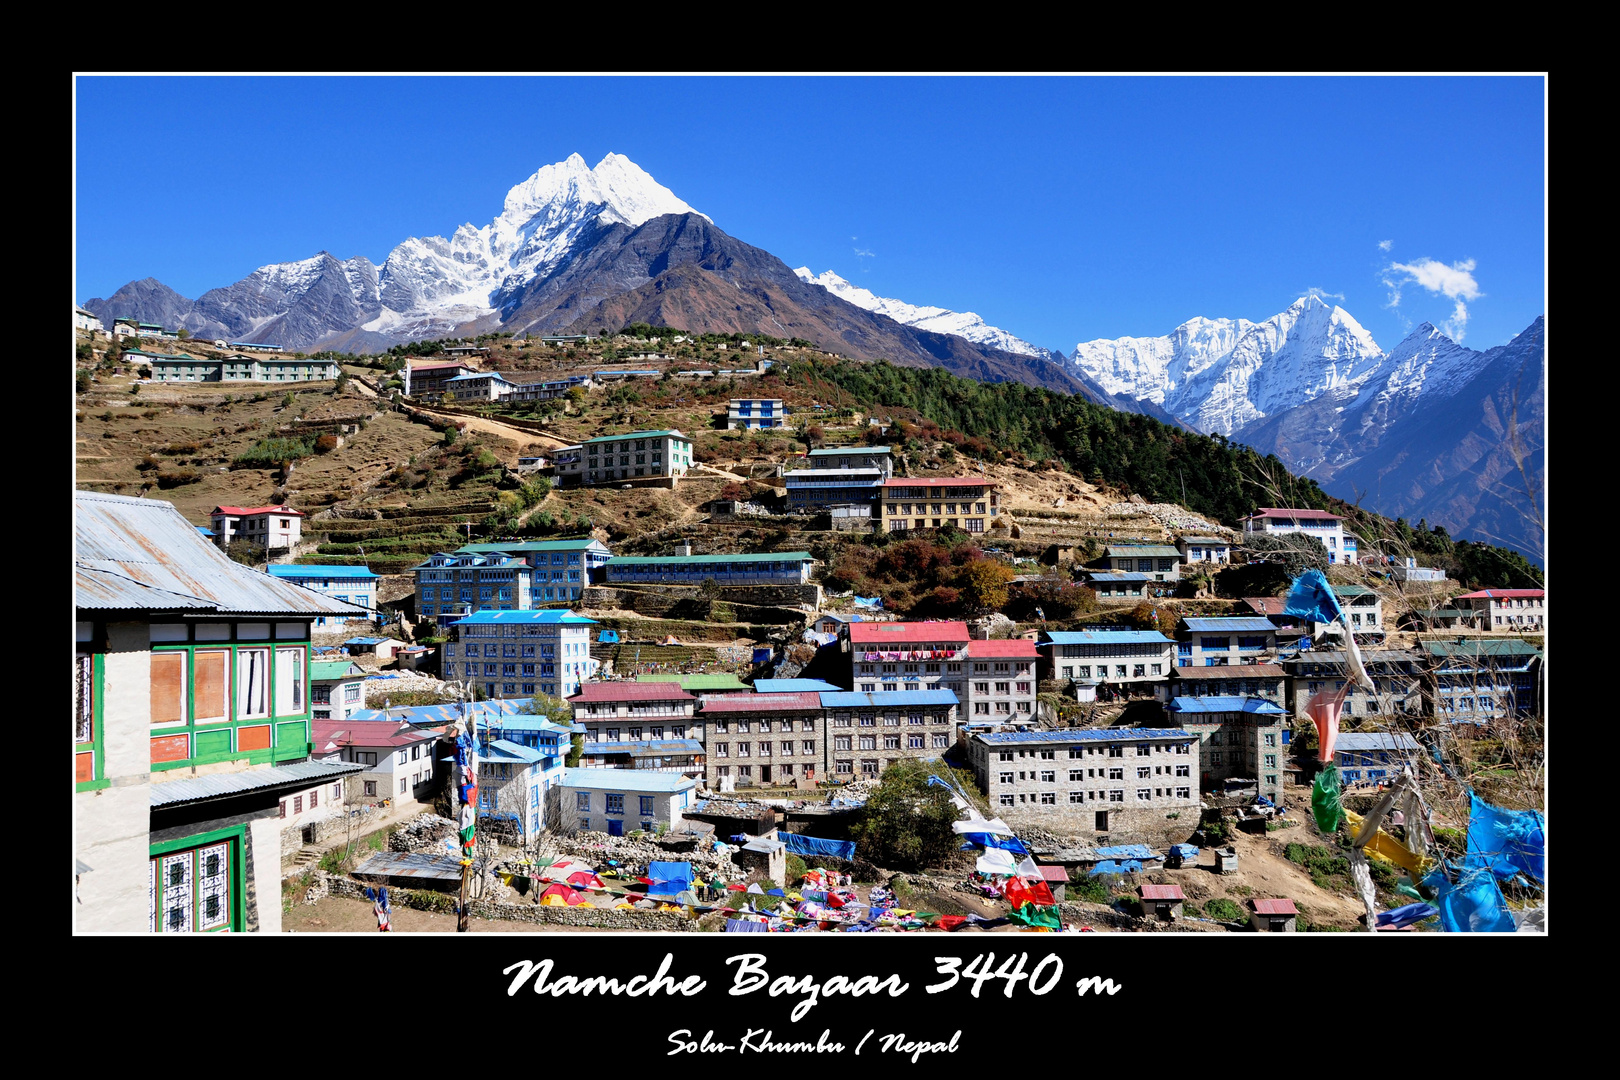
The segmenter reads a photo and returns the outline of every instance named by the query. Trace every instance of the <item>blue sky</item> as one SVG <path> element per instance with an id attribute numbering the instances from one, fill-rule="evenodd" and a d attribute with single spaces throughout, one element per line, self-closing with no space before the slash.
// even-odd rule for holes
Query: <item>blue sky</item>
<path id="1" fill-rule="evenodd" d="M 623 77 L 83 77 L 76 80 L 75 302 L 108 296 L 129 281 L 153 276 L 189 298 L 240 279 L 259 266 L 327 252 L 381 261 L 398 241 L 490 222 L 513 184 L 576 151 L 593 165 L 609 152 L 624 154 L 731 235 L 817 273 L 829 269 L 883 296 L 971 312 L 1038 345 L 1070 351 L 1083 339 L 1162 335 L 1192 316 L 1266 319 L 1312 289 L 1348 310 L 1386 350 L 1426 319 L 1482 350 L 1505 342 L 1545 310 L 1545 111 L 1541 77 L 825 77 L 645 78 Z"/>

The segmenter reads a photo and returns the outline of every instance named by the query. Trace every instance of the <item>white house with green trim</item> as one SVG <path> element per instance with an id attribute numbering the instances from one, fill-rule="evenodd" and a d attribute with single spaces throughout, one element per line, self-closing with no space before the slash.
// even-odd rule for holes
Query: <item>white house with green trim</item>
<path id="1" fill-rule="evenodd" d="M 350 659 L 313 661 L 310 666 L 311 693 L 313 709 L 312 718 L 317 721 L 345 722 L 353 714 L 366 709 L 364 684 L 368 673 Z"/>
<path id="2" fill-rule="evenodd" d="M 336 361 L 294 357 L 258 358 L 239 353 L 213 358 L 197 358 L 184 353 L 170 354 L 151 353 L 140 350 L 127 350 L 124 355 L 130 362 L 150 366 L 153 382 L 299 382 L 337 379 L 341 372 Z"/>
<path id="3" fill-rule="evenodd" d="M 81 491 L 75 493 L 75 789 L 72 823 L 76 894 L 73 910 L 74 932 L 280 931 L 281 797 L 339 780 L 357 770 L 352 764 L 311 761 L 310 623 L 323 615 L 345 615 L 353 608 L 231 561 L 167 502 Z"/>

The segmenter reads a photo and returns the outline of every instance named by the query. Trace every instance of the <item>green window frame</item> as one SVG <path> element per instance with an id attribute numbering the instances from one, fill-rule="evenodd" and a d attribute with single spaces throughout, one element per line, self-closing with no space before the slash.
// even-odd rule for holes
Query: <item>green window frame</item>
<path id="1" fill-rule="evenodd" d="M 245 928 L 246 871 L 245 845 L 248 841 L 246 826 L 238 825 L 149 846 L 149 930 L 154 933 L 177 932 L 242 932 Z M 210 858 L 223 858 L 224 864 L 210 873 Z M 219 902 L 219 906 L 210 908 L 210 898 Z"/>
<path id="2" fill-rule="evenodd" d="M 312 648 L 306 638 L 259 641 L 208 641 L 154 645 L 151 655 L 185 653 L 183 722 L 151 726 L 152 738 L 186 736 L 186 755 L 173 760 L 150 763 L 151 771 L 158 772 L 186 766 L 232 760 L 245 760 L 251 764 L 265 764 L 307 757 L 312 751 L 309 730 L 312 708 L 309 679 Z M 223 719 L 197 718 L 197 686 L 196 653 L 228 651 L 229 657 L 225 691 L 226 714 Z M 267 669 L 261 682 L 266 712 L 244 717 L 238 683 L 240 654 L 257 649 L 267 654 Z M 278 713 L 278 665 L 282 653 L 290 649 L 301 649 L 303 671 L 297 687 L 301 711 Z M 265 747 L 240 749 L 240 729 L 270 727 Z"/>

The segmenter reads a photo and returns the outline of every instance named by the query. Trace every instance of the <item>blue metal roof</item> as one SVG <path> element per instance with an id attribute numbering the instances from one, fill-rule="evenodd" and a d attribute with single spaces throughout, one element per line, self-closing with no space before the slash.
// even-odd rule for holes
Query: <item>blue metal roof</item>
<path id="1" fill-rule="evenodd" d="M 1188 739 L 1196 737 L 1193 733 L 1180 729 L 1112 728 L 1049 730 L 1014 732 L 985 733 L 974 737 L 993 744 L 1026 744 L 1067 743 L 1079 741 L 1098 741 L 1102 742 L 1135 740 Z"/>
<path id="2" fill-rule="evenodd" d="M 1276 630 L 1275 626 L 1266 618 L 1255 616 L 1245 617 L 1187 618 L 1182 620 L 1189 630 L 1198 631 L 1230 631 L 1235 632 Z"/>
<path id="3" fill-rule="evenodd" d="M 1374 732 L 1340 733 L 1335 743 L 1335 751 L 1417 751 L 1421 747 L 1411 735 L 1404 733 Z"/>
<path id="4" fill-rule="evenodd" d="M 498 727 L 504 731 L 521 731 L 570 735 L 573 729 L 571 725 L 558 723 L 545 716 L 524 714 L 515 715 L 511 714 L 501 715 L 497 714 L 488 718 L 488 723 L 491 728 Z"/>
<path id="5" fill-rule="evenodd" d="M 1154 643 L 1169 644 L 1172 640 L 1158 631 L 1056 631 L 1043 633 L 1048 640 L 1038 643 L 1037 647 L 1050 644 L 1113 644 Z"/>
<path id="6" fill-rule="evenodd" d="M 641 740 L 609 742 L 602 741 L 584 743 L 585 756 L 608 754 L 627 754 L 640 757 L 655 756 L 670 756 L 684 754 L 703 754 L 703 747 L 700 741 L 693 739 L 674 739 L 656 740 Z"/>
<path id="7" fill-rule="evenodd" d="M 679 774 L 648 769 L 613 769 L 573 767 L 564 769 L 556 781 L 559 786 L 620 789 L 626 792 L 672 792 L 697 787 L 698 780 Z"/>
<path id="8" fill-rule="evenodd" d="M 480 746 L 479 753 L 480 761 L 497 761 L 516 760 L 531 764 L 539 762 L 552 755 L 545 752 L 503 739 L 498 739 Z"/>
<path id="9" fill-rule="evenodd" d="M 596 624 L 593 620 L 565 609 L 546 609 L 542 610 L 480 610 L 451 624 L 456 626 L 501 623 L 559 624 L 574 625 Z"/>
<path id="10" fill-rule="evenodd" d="M 280 578 L 342 578 L 375 579 L 379 577 L 368 566 L 344 565 L 280 564 L 272 564 L 267 571 L 271 575 Z"/>
<path id="11" fill-rule="evenodd" d="M 1154 580 L 1151 575 L 1137 572 L 1092 572 L 1088 574 L 1092 581 L 1106 583 L 1142 583 Z"/>
<path id="12" fill-rule="evenodd" d="M 814 679 L 795 678 L 791 679 L 757 679 L 754 684 L 755 691 L 761 693 L 812 692 L 818 693 L 829 692 L 843 692 L 842 688 L 822 680 Z"/>
<path id="13" fill-rule="evenodd" d="M 515 710 L 526 704 L 531 699 L 506 699 L 502 701 L 487 700 L 462 704 L 456 703 L 411 707 L 400 706 L 389 709 L 371 708 L 350 713 L 350 721 L 389 721 L 410 723 L 414 726 L 438 727 L 460 720 L 463 713 L 476 719 L 481 729 L 505 712 L 507 721 L 515 718 Z"/>
<path id="14" fill-rule="evenodd" d="M 1204 696 L 1200 697 L 1174 697 L 1166 707 L 1168 711 L 1187 713 L 1216 713 L 1239 712 L 1268 715 L 1286 715 L 1286 710 L 1266 700 L 1258 698 L 1233 696 Z"/>
<path id="15" fill-rule="evenodd" d="M 870 708 L 892 706 L 954 705 L 958 703 L 957 694 L 948 690 L 916 690 L 912 691 L 890 691 L 874 693 L 840 691 L 836 692 L 823 692 L 819 695 L 823 708 Z"/>

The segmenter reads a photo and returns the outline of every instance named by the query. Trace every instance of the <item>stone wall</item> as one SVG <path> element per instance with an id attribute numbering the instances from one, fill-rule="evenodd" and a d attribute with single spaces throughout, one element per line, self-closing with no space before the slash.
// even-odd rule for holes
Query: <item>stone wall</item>
<path id="1" fill-rule="evenodd" d="M 583 590 L 580 606 L 588 608 L 618 608 L 653 617 L 676 618 L 707 618 L 711 602 L 700 597 L 698 587 L 675 585 L 590 585 Z M 799 606 L 816 606 L 820 599 L 820 585 L 790 586 L 723 587 L 718 602 L 730 607 L 738 621 L 785 623 L 804 618 Z"/>
<path id="2" fill-rule="evenodd" d="M 681 913 L 552 907 L 531 903 L 516 904 L 474 900 L 469 903 L 469 911 L 473 917 L 531 923 L 542 929 L 547 926 L 592 927 L 606 929 L 689 932 L 696 929 L 696 923 Z M 304 903 L 313 903 L 327 895 L 365 900 L 365 885 L 348 877 L 336 877 L 317 870 L 312 872 L 312 883 L 304 898 Z M 454 903 L 454 895 L 433 893 L 434 901 L 422 901 L 408 890 L 390 888 L 390 902 L 393 906 L 443 911 L 443 897 L 447 897 Z"/>

